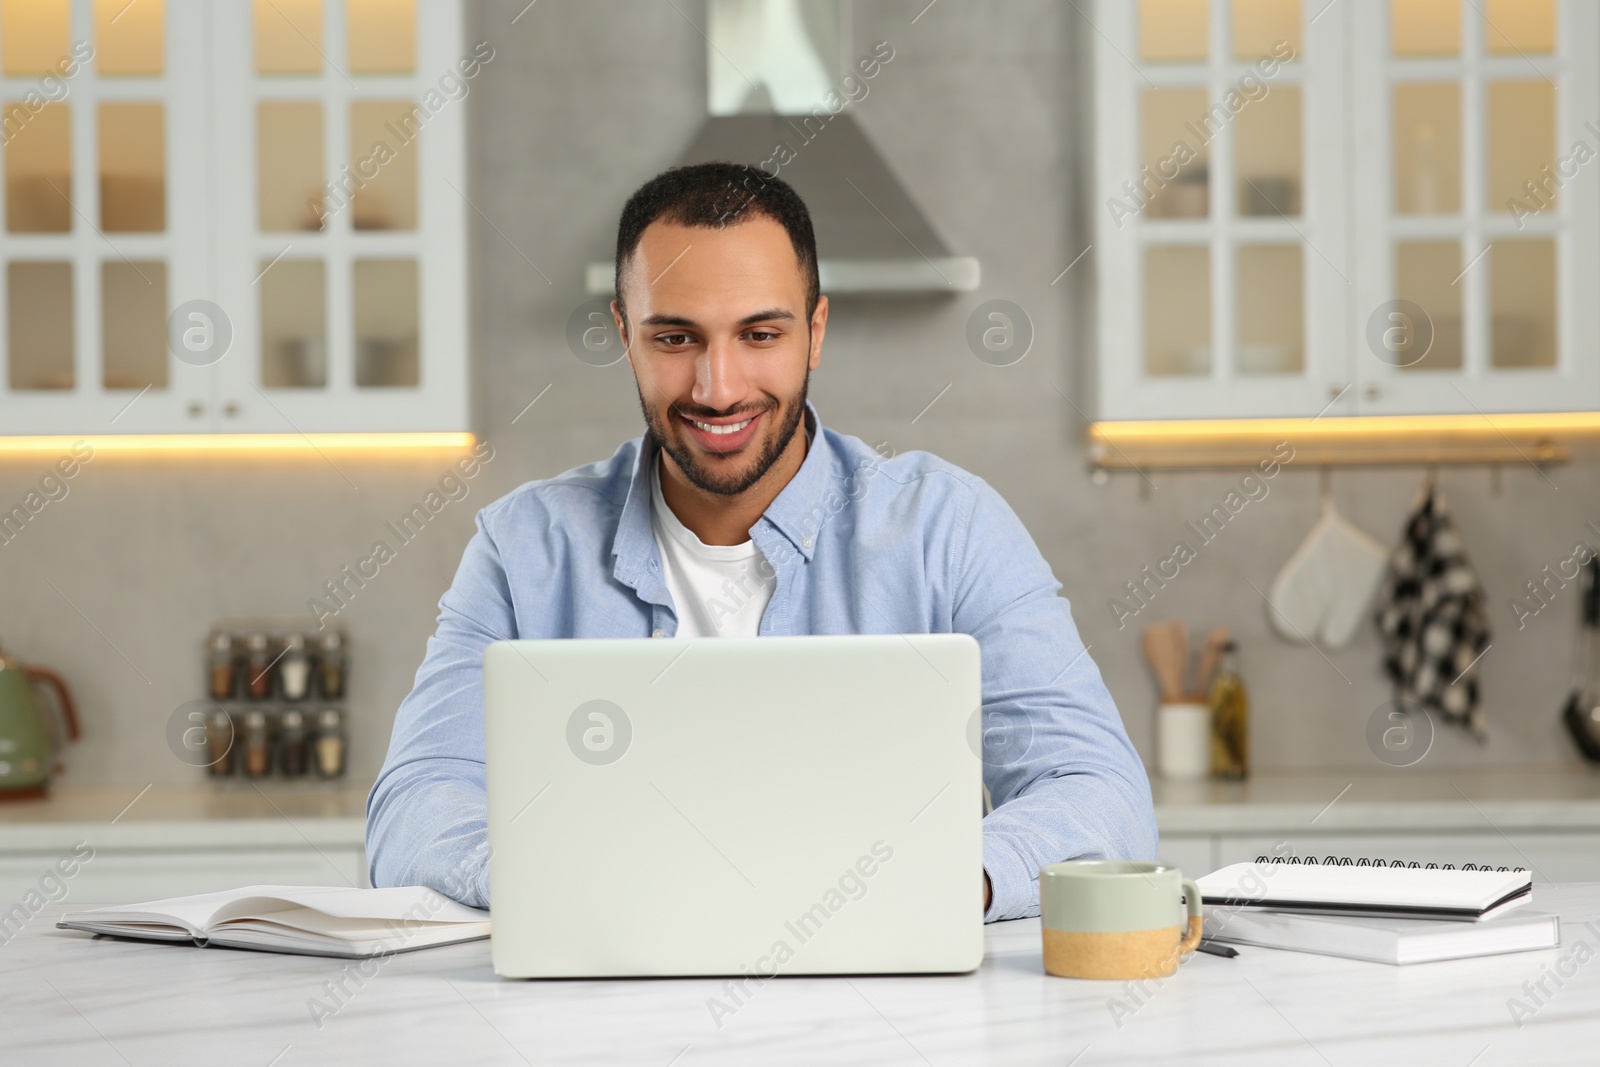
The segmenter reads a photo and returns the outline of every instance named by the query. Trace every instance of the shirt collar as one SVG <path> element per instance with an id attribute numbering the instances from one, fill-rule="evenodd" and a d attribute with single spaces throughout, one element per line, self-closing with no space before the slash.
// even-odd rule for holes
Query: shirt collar
<path id="1" fill-rule="evenodd" d="M 660 575 L 659 553 L 651 523 L 652 472 L 659 456 L 659 447 L 648 432 L 638 439 L 632 475 L 611 548 L 615 560 L 613 577 L 643 594 L 659 585 L 659 593 L 665 595 L 664 581 Z M 811 559 L 815 550 L 815 536 L 821 524 L 820 500 L 825 490 L 832 457 L 814 405 L 807 400 L 803 426 L 812 439 L 801 467 L 764 512 L 763 520 L 787 538 L 804 558 Z"/>

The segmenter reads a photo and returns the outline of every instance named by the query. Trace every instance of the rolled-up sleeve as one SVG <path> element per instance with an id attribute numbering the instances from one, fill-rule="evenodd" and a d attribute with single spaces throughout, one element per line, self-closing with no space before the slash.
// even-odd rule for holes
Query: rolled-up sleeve
<path id="1" fill-rule="evenodd" d="M 453 582 L 440 601 L 438 622 L 412 690 L 399 707 L 385 764 L 368 798 L 366 840 L 370 875 L 373 886 L 427 885 L 471 907 L 489 907 L 486 775 L 482 686 L 482 655 L 490 642 L 515 636 L 516 624 L 505 568 L 482 511 Z"/>
<path id="2" fill-rule="evenodd" d="M 974 478 L 974 496 L 964 537 L 955 540 L 955 628 L 978 639 L 982 658 L 984 778 L 995 806 L 982 823 L 984 864 L 993 889 L 986 922 L 1039 914 L 1037 874 L 1042 865 L 1077 858 L 1154 859 L 1157 835 L 1148 779 L 1111 696 L 1074 623 L 1060 585 L 1015 513 L 990 486 Z"/>

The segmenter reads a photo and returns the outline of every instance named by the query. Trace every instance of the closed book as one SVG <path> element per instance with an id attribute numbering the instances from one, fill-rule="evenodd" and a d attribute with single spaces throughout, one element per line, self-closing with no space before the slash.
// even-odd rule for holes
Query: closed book
<path id="1" fill-rule="evenodd" d="M 1556 947 L 1560 941 L 1558 916 L 1529 909 L 1476 923 L 1433 920 L 1292 914 L 1244 908 L 1204 907 L 1205 937 L 1216 941 L 1321 954 L 1398 965 L 1456 959 Z"/>
<path id="2" fill-rule="evenodd" d="M 1395 865 L 1355 865 L 1330 860 L 1327 864 L 1267 862 L 1233 864 L 1196 880 L 1205 905 L 1315 914 L 1478 921 L 1498 915 L 1532 901 L 1531 873 L 1523 869 L 1461 869 Z"/>
<path id="3" fill-rule="evenodd" d="M 486 938 L 490 935 L 489 913 L 457 903 L 426 887 L 398 887 L 375 889 L 259 885 L 228 891 L 171 898 L 70 913 L 56 927 L 112 936 L 343 958 L 387 957 L 393 953 Z"/>

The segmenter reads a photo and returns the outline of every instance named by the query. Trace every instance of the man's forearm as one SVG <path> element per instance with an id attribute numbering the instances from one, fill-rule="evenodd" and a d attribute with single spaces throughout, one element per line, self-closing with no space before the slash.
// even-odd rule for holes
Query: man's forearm
<path id="1" fill-rule="evenodd" d="M 488 847 L 485 795 L 482 785 L 452 777 L 442 769 L 421 770 L 417 763 L 396 770 L 378 782 L 369 801 L 366 840 L 373 886 L 426 885 L 470 907 L 489 907 Z"/>

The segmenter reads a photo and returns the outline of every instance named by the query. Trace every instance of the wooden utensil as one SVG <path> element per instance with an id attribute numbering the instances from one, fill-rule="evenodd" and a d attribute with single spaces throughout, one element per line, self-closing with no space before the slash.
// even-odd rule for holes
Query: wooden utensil
<path id="1" fill-rule="evenodd" d="M 1180 620 L 1155 623 L 1145 629 L 1142 636 L 1143 650 L 1158 684 L 1162 702 L 1182 701 L 1188 656 L 1186 627 Z"/>

